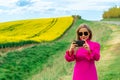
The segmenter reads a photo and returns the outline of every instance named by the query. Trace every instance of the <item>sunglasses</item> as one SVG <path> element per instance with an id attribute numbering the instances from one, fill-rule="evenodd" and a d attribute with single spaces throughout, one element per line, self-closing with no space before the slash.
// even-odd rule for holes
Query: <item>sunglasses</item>
<path id="1" fill-rule="evenodd" d="M 80 36 L 84 35 L 87 36 L 88 34 L 88 32 L 79 32 L 78 35 Z"/>

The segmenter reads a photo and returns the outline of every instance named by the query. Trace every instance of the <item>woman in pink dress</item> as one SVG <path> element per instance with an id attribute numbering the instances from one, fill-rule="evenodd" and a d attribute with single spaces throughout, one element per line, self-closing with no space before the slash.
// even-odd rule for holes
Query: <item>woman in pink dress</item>
<path id="1" fill-rule="evenodd" d="M 95 65 L 95 61 L 98 61 L 100 58 L 100 44 L 97 42 L 95 42 L 91 41 L 92 37 L 92 32 L 89 27 L 85 24 L 81 24 L 78 28 L 76 32 L 77 34 L 77 40 L 81 40 L 85 42 L 84 43 L 82 46 L 78 46 L 78 44 L 74 42 L 72 42 L 70 48 L 67 50 L 66 51 L 65 57 L 66 61 L 70 62 L 75 61 L 75 63 L 73 75 L 73 80 L 98 80 L 97 73 Z"/>

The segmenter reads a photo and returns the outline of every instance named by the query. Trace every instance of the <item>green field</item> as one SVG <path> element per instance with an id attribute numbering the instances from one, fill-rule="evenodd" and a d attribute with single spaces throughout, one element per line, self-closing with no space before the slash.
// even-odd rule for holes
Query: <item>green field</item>
<path id="1" fill-rule="evenodd" d="M 6 53 L 3 53 L 6 55 L 1 56 L 0 59 L 0 80 L 72 80 L 72 72 L 74 64 L 74 61 L 73 63 L 69 63 L 65 61 L 64 56 L 66 49 L 68 49 L 70 44 L 75 38 L 75 33 L 76 29 L 81 23 L 85 23 L 89 25 L 93 32 L 93 41 L 96 41 L 100 43 L 101 45 L 101 59 L 100 61 L 96 63 L 99 77 L 99 80 L 120 80 L 120 76 L 119 78 L 120 72 L 120 64 L 119 66 L 120 60 L 119 61 L 120 56 L 119 51 L 120 46 L 118 44 L 120 42 L 119 40 L 117 44 L 109 44 L 113 41 L 111 40 L 116 41 L 117 35 L 116 34 L 117 32 L 119 33 L 120 32 L 120 28 L 119 27 L 115 25 L 98 22 L 95 22 L 83 20 L 81 19 L 82 20 L 77 20 L 73 25 L 73 26 L 68 29 L 64 34 L 63 36 L 56 40 L 51 42 L 46 42 L 40 43 L 37 45 L 23 49 L 19 51 L 14 51 Z M 116 35 L 116 38 L 115 36 L 113 35 Z"/>

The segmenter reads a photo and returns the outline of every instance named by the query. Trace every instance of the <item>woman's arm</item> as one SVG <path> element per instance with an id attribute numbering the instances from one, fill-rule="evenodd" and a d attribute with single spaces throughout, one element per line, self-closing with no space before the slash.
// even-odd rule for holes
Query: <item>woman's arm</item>
<path id="1" fill-rule="evenodd" d="M 66 51 L 65 57 L 66 61 L 70 62 L 75 60 L 75 52 L 76 44 L 73 44 L 73 41 L 72 43 L 69 50 Z"/>
<path id="2" fill-rule="evenodd" d="M 67 50 L 65 56 L 66 61 L 70 62 L 75 60 L 74 50 L 69 51 L 71 50 Z"/>
<path id="3" fill-rule="evenodd" d="M 87 58 L 89 60 L 94 60 L 98 61 L 100 58 L 100 44 L 98 43 L 94 43 L 94 48 L 93 49 L 89 49 L 91 50 L 86 53 L 88 53 Z"/>

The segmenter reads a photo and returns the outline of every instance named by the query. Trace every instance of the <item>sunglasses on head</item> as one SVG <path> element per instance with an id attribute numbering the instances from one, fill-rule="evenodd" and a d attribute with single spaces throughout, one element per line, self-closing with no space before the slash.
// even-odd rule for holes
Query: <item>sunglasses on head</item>
<path id="1" fill-rule="evenodd" d="M 78 35 L 80 36 L 84 35 L 87 36 L 88 34 L 88 32 L 79 32 Z"/>

